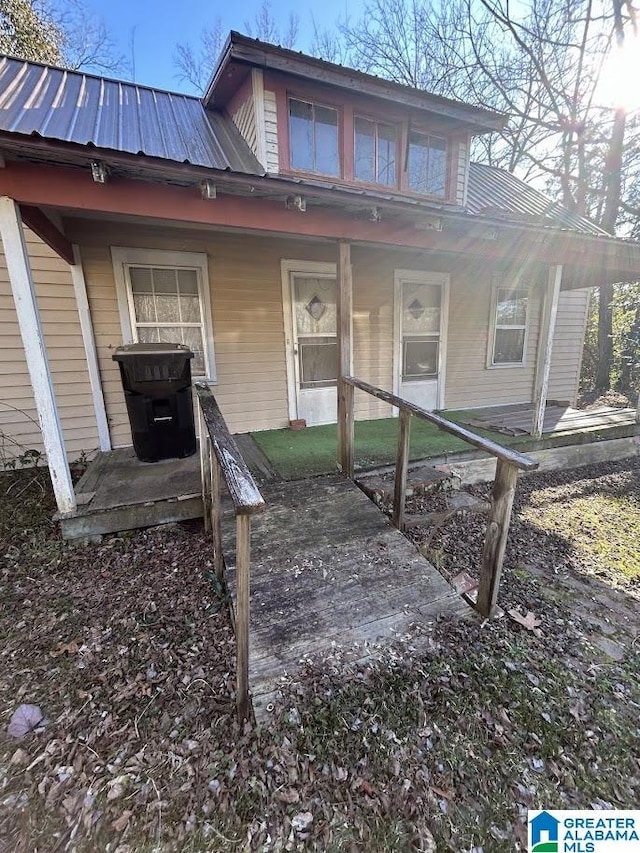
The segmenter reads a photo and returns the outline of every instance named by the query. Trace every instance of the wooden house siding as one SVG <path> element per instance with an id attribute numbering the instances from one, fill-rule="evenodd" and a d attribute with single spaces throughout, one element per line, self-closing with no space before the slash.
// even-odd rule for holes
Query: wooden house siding
<path id="1" fill-rule="evenodd" d="M 25 233 L 54 387 L 68 455 L 71 460 L 98 447 L 98 436 L 84 348 L 71 276 L 68 265 L 31 232 L 25 228 Z M 4 256 L 0 250 L 0 461 L 18 456 L 25 448 L 44 452 L 38 419 Z"/>
<path id="2" fill-rule="evenodd" d="M 110 245 L 207 253 L 217 378 L 214 392 L 233 432 L 286 427 L 289 419 L 281 269 L 282 259 L 336 262 L 336 245 L 288 239 L 68 219 L 66 226 L 70 239 L 80 244 L 112 443 L 116 446 L 129 445 L 131 436 L 118 367 L 112 360 L 113 349 L 123 342 Z M 530 306 L 527 362 L 524 367 L 486 368 L 493 276 L 490 268 L 479 278 L 475 266 L 451 262 L 445 255 L 353 247 L 353 285 L 354 375 L 386 389 L 393 389 L 394 270 L 399 269 L 451 272 L 445 407 L 459 408 L 531 401 L 540 311 L 540 299 L 535 295 Z M 99 445 L 76 305 L 68 267 L 32 234 L 28 234 L 30 254 L 65 438 L 71 459 Z M 0 429 L 27 447 L 42 448 L 37 419 L 5 265 L 0 262 L 0 399 Z M 562 293 L 553 354 L 549 398 L 575 401 L 588 292 Z M 390 407 L 370 396 L 356 391 L 356 418 L 364 419 L 388 416 Z"/>
<path id="3" fill-rule="evenodd" d="M 467 199 L 467 186 L 470 151 L 470 137 L 460 137 L 457 152 L 457 173 L 455 193 L 455 200 L 458 205 L 465 206 Z"/>
<path id="4" fill-rule="evenodd" d="M 553 347 L 548 399 L 567 402 L 574 406 L 578 395 L 584 335 L 589 304 L 590 289 L 580 289 L 561 293 L 556 321 L 556 327 Z"/>
<path id="5" fill-rule="evenodd" d="M 266 170 L 270 173 L 277 174 L 279 170 L 279 158 L 278 137 L 276 97 L 275 92 L 264 90 L 264 97 L 265 135 L 266 139 Z"/>
<path id="6" fill-rule="evenodd" d="M 450 408 L 463 408 L 527 402 L 531 402 L 535 369 L 540 313 L 539 291 L 533 289 L 530 297 L 525 364 L 521 366 L 487 367 L 487 356 L 491 331 L 492 288 L 494 283 L 494 274 L 489 267 L 479 272 L 477 266 L 462 267 L 451 278 L 448 335 L 447 372 L 445 387 L 445 407 Z"/>
<path id="7" fill-rule="evenodd" d="M 282 301 L 281 260 L 286 257 L 307 260 L 335 261 L 335 250 L 330 244 L 322 245 L 225 233 L 183 232 L 161 228 L 135 228 L 114 224 L 77 221 L 67 226 L 81 246 L 107 409 L 114 446 L 125 445 L 132 441 L 117 366 L 111 359 L 114 347 L 123 343 L 110 252 L 111 245 L 206 253 L 208 261 L 217 380 L 214 392 L 231 431 L 241 431 L 286 427 L 289 421 L 286 374 L 284 324 Z"/>
<path id="8" fill-rule="evenodd" d="M 246 83 L 238 91 L 228 106 L 229 114 L 237 129 L 253 153 L 259 158 L 258 144 L 256 122 L 256 114 L 253 91 L 251 84 L 251 77 L 249 77 Z"/>

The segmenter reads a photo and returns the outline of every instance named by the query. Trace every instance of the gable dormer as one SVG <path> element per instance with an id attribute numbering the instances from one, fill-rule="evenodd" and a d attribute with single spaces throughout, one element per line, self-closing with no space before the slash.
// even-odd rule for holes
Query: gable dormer
<path id="1" fill-rule="evenodd" d="M 205 107 L 226 110 L 267 174 L 297 178 L 305 182 L 335 185 L 369 193 L 428 199 L 447 205 L 465 206 L 471 137 L 503 128 L 505 116 L 445 98 L 269 44 L 231 32 L 204 97 Z"/>

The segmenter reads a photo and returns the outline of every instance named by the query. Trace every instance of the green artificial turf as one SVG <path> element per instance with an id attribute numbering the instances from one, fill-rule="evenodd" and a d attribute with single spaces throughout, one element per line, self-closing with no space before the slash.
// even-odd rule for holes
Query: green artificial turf
<path id="1" fill-rule="evenodd" d="M 296 479 L 335 471 L 337 454 L 337 428 L 334 423 L 295 431 L 289 429 L 264 431 L 252 433 L 252 437 L 279 474 L 286 479 Z M 359 469 L 394 463 L 396 454 L 398 418 L 375 419 L 355 423 L 355 464 Z M 472 449 L 470 444 L 454 436 L 439 430 L 434 425 L 412 417 L 411 431 L 410 459 L 414 460 Z M 447 413 L 447 418 L 459 421 L 470 413 L 465 412 Z M 503 435 L 497 438 L 502 443 L 507 443 Z M 487 435 L 484 431 L 472 430 Z"/>

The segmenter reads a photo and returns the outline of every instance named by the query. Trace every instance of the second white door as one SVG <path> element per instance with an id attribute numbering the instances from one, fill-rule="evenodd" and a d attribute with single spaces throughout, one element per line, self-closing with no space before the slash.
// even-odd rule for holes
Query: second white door
<path id="1" fill-rule="evenodd" d="M 404 271 L 397 271 L 395 278 L 395 347 L 396 351 L 395 390 L 402 397 L 427 410 L 442 408 L 444 401 L 444 371 L 446 339 L 446 319 L 448 296 L 448 276 L 439 273 Z"/>

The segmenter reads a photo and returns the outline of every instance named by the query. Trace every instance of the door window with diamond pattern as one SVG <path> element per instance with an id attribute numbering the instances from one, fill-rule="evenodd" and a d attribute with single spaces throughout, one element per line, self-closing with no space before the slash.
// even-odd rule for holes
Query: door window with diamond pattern
<path id="1" fill-rule="evenodd" d="M 403 281 L 402 286 L 402 379 L 408 380 L 435 379 L 438 375 L 441 317 L 441 309 L 442 289 L 440 285 L 432 285 L 422 282 Z"/>
<path id="2" fill-rule="evenodd" d="M 294 312 L 296 331 L 299 382 L 302 389 L 328 387 L 336 384 L 338 369 L 338 360 L 336 330 L 336 284 L 335 279 L 312 276 L 294 275 L 293 280 Z"/>

